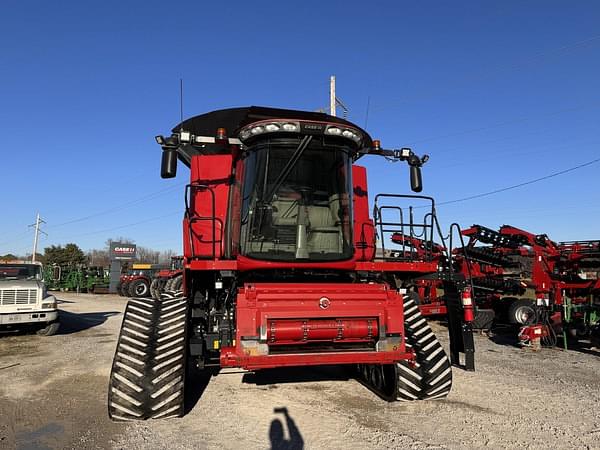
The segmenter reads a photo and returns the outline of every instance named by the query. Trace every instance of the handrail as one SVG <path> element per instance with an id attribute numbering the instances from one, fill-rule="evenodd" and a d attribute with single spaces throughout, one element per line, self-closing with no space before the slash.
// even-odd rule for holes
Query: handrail
<path id="1" fill-rule="evenodd" d="M 207 185 L 198 183 L 190 183 L 185 186 L 185 214 L 188 221 L 190 246 L 192 253 L 191 258 L 201 258 L 197 256 L 194 247 L 193 230 L 192 226 L 194 222 L 203 221 L 212 221 L 212 259 L 216 259 L 216 245 L 217 241 L 216 237 L 216 227 L 217 221 L 220 225 L 221 238 L 217 242 L 222 243 L 223 239 L 223 224 L 222 220 L 216 217 L 216 196 L 213 188 Z M 209 192 L 211 196 L 211 206 L 212 216 L 202 216 L 192 215 L 190 212 L 190 206 L 192 193 L 197 190 L 203 190 Z"/>
<path id="2" fill-rule="evenodd" d="M 384 193 L 375 195 L 373 213 L 375 229 L 381 240 L 381 247 L 383 254 L 383 259 L 386 259 L 386 252 L 385 233 L 397 233 L 403 236 L 407 236 L 409 240 L 403 239 L 397 243 L 400 247 L 402 257 L 412 261 L 417 256 L 418 250 L 414 245 L 414 240 L 418 239 L 423 242 L 423 251 L 426 260 L 431 260 L 433 256 L 433 242 L 435 215 L 435 207 L 434 198 L 427 196 L 399 194 L 388 194 Z M 415 222 L 414 212 L 417 207 L 409 205 L 403 207 L 396 205 L 379 205 L 380 199 L 415 199 L 429 201 L 431 210 L 424 215 L 422 222 Z M 391 221 L 384 219 L 383 215 L 385 210 L 397 211 L 399 221 Z M 405 209 L 408 209 L 408 218 L 405 222 Z"/>

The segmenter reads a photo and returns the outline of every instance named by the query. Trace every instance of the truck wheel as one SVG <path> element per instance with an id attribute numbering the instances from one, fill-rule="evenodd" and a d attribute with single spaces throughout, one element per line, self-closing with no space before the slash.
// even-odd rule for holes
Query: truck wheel
<path id="1" fill-rule="evenodd" d="M 135 280 L 129 284 L 128 289 L 129 297 L 137 297 L 135 298 L 144 297 L 148 297 L 150 292 L 149 285 L 147 281 L 142 279 L 137 279 L 139 280 Z"/>
<path id="2" fill-rule="evenodd" d="M 121 282 L 119 282 L 116 287 L 116 292 L 117 292 L 119 296 L 124 296 L 123 289 L 123 283 Z"/>
<path id="3" fill-rule="evenodd" d="M 129 296 L 129 291 L 128 291 L 130 283 L 131 283 L 130 281 L 126 281 L 121 284 L 121 289 L 120 291 L 122 296 L 127 297 Z"/>
<path id="4" fill-rule="evenodd" d="M 150 294 L 151 298 L 157 300 L 161 297 L 158 291 L 158 282 L 159 282 L 158 278 L 153 278 L 151 283 L 150 286 Z"/>
<path id="5" fill-rule="evenodd" d="M 171 290 L 176 291 L 178 291 L 182 289 L 183 280 L 183 276 L 182 275 L 178 275 L 178 276 L 174 278 L 172 283 L 171 286 Z"/>
<path id="6" fill-rule="evenodd" d="M 162 295 L 160 300 L 145 298 L 131 299 L 127 304 L 110 375 L 108 398 L 108 411 L 111 419 L 117 421 L 156 419 L 182 416 L 184 412 L 184 390 L 186 367 L 186 350 L 188 315 L 188 304 L 182 293 L 167 293 Z"/>
<path id="7" fill-rule="evenodd" d="M 406 401 L 445 398 L 451 390 L 452 380 L 451 366 L 447 356 L 442 346 L 439 342 L 425 319 L 421 314 L 419 308 L 414 299 L 407 295 L 404 299 L 404 314 L 405 332 L 407 348 L 412 348 L 417 359 L 413 368 L 409 362 L 401 362 L 397 364 L 398 382 L 398 391 L 397 400 Z"/>
<path id="8" fill-rule="evenodd" d="M 51 336 L 55 334 L 58 330 L 60 325 L 58 321 L 47 324 L 44 328 L 38 329 L 36 333 L 39 335 L 44 336 Z"/>
<path id="9" fill-rule="evenodd" d="M 537 317 L 534 301 L 527 299 L 518 299 L 511 303 L 508 310 L 508 317 L 509 323 L 521 325 L 521 326 L 533 324 L 536 320 L 536 315 Z"/>
<path id="10" fill-rule="evenodd" d="M 172 288 L 173 283 L 175 279 L 176 278 L 171 278 L 167 280 L 164 286 L 164 290 L 165 292 L 174 290 Z"/>

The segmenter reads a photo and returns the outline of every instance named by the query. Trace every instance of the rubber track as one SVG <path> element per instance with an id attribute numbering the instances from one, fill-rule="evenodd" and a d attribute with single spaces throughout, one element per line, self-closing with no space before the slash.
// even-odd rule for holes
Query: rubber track
<path id="1" fill-rule="evenodd" d="M 182 416 L 184 412 L 184 392 L 188 307 L 187 301 L 181 292 L 164 292 L 159 301 L 149 298 L 134 298 L 129 301 L 126 308 L 110 376 L 108 398 L 108 409 L 110 418 L 117 421 L 153 419 Z"/>
<path id="2" fill-rule="evenodd" d="M 409 296 L 404 296 L 404 315 L 405 331 L 407 348 L 412 348 L 416 355 L 416 364 L 413 368 L 406 362 L 397 363 L 398 378 L 398 400 L 403 401 L 434 399 L 446 397 L 451 390 L 452 378 L 451 366 L 446 353 L 429 326 L 426 320 L 421 314 L 417 305 Z"/>

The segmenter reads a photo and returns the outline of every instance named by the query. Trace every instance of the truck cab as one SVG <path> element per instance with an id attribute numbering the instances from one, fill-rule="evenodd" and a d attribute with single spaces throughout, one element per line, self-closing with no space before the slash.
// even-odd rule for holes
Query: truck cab
<path id="1" fill-rule="evenodd" d="M 5 331 L 33 329 L 40 335 L 52 335 L 56 333 L 59 327 L 58 311 L 56 298 L 48 293 L 43 278 L 42 264 L 37 262 L 9 261 L 0 261 L 0 332 Z"/>

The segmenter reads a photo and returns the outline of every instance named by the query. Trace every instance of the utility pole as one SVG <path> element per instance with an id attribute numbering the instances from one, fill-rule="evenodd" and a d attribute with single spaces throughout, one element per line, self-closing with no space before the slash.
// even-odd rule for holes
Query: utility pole
<path id="1" fill-rule="evenodd" d="M 45 223 L 47 223 L 41 219 L 39 213 L 37 213 L 36 221 L 35 224 L 32 224 L 28 226 L 31 227 L 35 227 L 34 236 L 33 250 L 32 255 L 32 259 L 31 257 L 32 262 L 36 262 L 36 257 L 38 242 L 39 233 L 42 233 L 47 236 L 47 233 L 40 229 L 40 224 Z"/>
<path id="2" fill-rule="evenodd" d="M 336 77 L 331 75 L 330 80 L 330 115 L 336 117 L 337 117 L 337 111 L 336 113 L 337 106 L 341 107 L 343 111 L 343 119 L 347 119 L 348 114 L 349 110 L 345 105 L 340 99 L 336 97 Z"/>
<path id="3" fill-rule="evenodd" d="M 336 105 L 337 101 L 336 96 L 336 79 L 334 75 L 333 74 L 330 78 L 330 115 L 336 117 Z"/>

